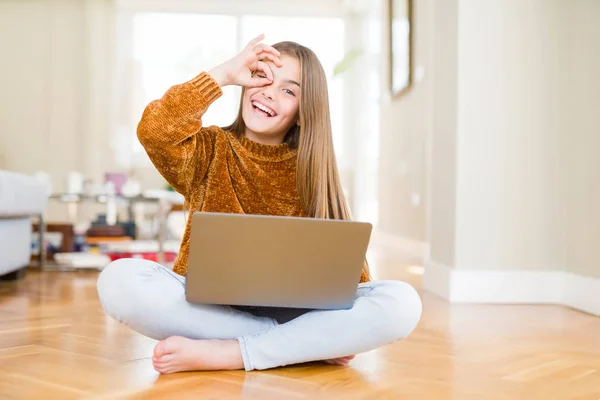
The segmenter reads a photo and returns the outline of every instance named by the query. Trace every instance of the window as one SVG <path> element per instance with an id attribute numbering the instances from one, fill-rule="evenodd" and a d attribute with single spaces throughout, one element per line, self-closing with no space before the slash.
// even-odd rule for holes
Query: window
<path id="1" fill-rule="evenodd" d="M 184 82 L 196 76 L 200 71 L 208 70 L 224 60 L 231 58 L 235 53 L 238 47 L 236 36 L 237 18 L 229 16 L 189 14 L 145 13 L 137 13 L 133 15 L 132 31 L 132 57 L 139 73 L 139 87 L 134 87 L 136 94 L 132 117 L 137 121 L 148 103 L 161 97 L 172 85 Z M 235 116 L 239 94 L 238 88 L 228 87 L 224 89 L 224 95 L 211 106 L 203 118 L 203 124 L 223 126 L 231 122 Z M 143 149 L 134 134 L 131 146 L 135 159 L 147 160 Z M 215 32 L 219 32 L 219 40 L 206 40 L 213 36 Z"/>
<path id="2" fill-rule="evenodd" d="M 123 74 L 123 85 L 131 110 L 120 128 L 118 152 L 121 164 L 126 167 L 148 165 L 149 161 L 135 134 L 136 127 L 143 110 L 150 101 L 160 98 L 170 86 L 187 81 L 202 71 L 206 71 L 234 56 L 253 38 L 261 33 L 266 33 L 266 43 L 273 43 L 284 40 L 296 41 L 310 48 L 317 54 L 327 74 L 334 142 L 338 159 L 342 157 L 343 123 L 343 89 L 342 80 L 333 78 L 333 71 L 337 62 L 342 59 L 344 50 L 344 21 L 340 18 L 211 15 L 190 13 L 162 13 L 140 12 L 132 14 L 130 49 L 124 50 L 128 73 Z M 224 87 L 224 95 L 211 106 L 203 118 L 203 124 L 223 126 L 230 124 L 236 116 L 241 92 L 240 87 Z"/>
<path id="3" fill-rule="evenodd" d="M 336 155 L 340 160 L 343 156 L 343 86 L 343 80 L 332 77 L 335 66 L 344 56 L 344 23 L 342 19 L 334 18 L 281 17 L 267 16 L 246 16 L 241 18 L 241 37 L 242 43 L 246 43 L 256 36 L 256 33 L 265 33 L 269 43 L 274 43 L 286 40 L 295 41 L 313 50 L 319 59 L 327 75 L 331 118 L 334 144 Z"/>

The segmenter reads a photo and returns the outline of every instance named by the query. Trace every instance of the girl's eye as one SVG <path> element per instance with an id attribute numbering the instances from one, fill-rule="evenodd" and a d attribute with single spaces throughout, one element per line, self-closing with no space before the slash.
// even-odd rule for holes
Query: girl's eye
<path id="1" fill-rule="evenodd" d="M 267 77 L 266 76 L 261 74 L 257 74 L 258 77 L 262 79 L 266 79 Z"/>
<path id="2" fill-rule="evenodd" d="M 287 94 L 294 95 L 294 94 L 291 90 L 287 89 L 284 89 L 284 90 Z"/>

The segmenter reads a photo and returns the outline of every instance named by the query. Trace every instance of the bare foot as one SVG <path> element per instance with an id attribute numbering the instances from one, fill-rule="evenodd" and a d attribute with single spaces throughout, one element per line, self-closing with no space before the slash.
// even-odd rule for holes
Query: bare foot
<path id="1" fill-rule="evenodd" d="M 332 359 L 326 360 L 323 361 L 329 364 L 346 366 L 351 360 L 355 358 L 355 355 L 351 355 L 349 356 Z"/>
<path id="2" fill-rule="evenodd" d="M 154 368 L 162 374 L 166 374 L 184 371 L 213 370 L 225 370 L 244 369 L 243 361 L 239 344 L 237 340 L 194 340 L 178 336 L 173 336 L 159 342 L 154 349 L 154 354 L 152 359 Z"/>

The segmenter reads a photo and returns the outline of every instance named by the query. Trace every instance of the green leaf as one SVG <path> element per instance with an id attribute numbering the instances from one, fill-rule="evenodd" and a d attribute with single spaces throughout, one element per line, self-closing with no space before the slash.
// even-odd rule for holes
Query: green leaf
<path id="1" fill-rule="evenodd" d="M 362 50 L 351 50 L 345 54 L 342 60 L 336 64 L 333 74 L 335 77 L 350 69 L 363 53 Z"/>

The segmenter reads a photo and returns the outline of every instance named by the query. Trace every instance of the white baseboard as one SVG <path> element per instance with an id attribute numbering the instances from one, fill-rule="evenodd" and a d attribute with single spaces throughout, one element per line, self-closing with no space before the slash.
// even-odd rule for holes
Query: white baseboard
<path id="1" fill-rule="evenodd" d="M 560 304 L 562 295 L 562 272 L 558 271 L 495 271 L 453 270 L 451 274 L 450 296 L 452 302 L 465 303 L 483 302 L 487 303 L 526 304 Z"/>
<path id="2" fill-rule="evenodd" d="M 391 234 L 374 229 L 371 236 L 371 242 L 373 246 L 385 249 L 388 252 L 397 253 L 405 256 L 419 258 L 424 260 L 428 258 L 429 252 L 429 244 L 426 242 Z"/>
<path id="3" fill-rule="evenodd" d="M 600 316 L 600 279 L 582 276 L 562 271 L 526 271 L 518 270 L 496 271 L 466 270 L 455 269 L 430 261 L 425 268 L 424 289 L 437 295 L 447 300 L 451 303 L 508 304 L 555 304 L 567 306 L 591 314 Z"/>
<path id="4" fill-rule="evenodd" d="M 595 315 L 600 317 L 600 279 L 597 278 L 587 277 L 570 273 L 565 273 L 564 289 L 563 294 L 563 304 L 566 306 Z"/>
<path id="5" fill-rule="evenodd" d="M 450 287 L 452 269 L 444 265 L 429 261 L 426 265 L 423 280 L 423 286 L 425 290 L 431 292 L 444 299 L 450 301 L 451 296 Z"/>

